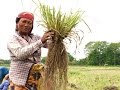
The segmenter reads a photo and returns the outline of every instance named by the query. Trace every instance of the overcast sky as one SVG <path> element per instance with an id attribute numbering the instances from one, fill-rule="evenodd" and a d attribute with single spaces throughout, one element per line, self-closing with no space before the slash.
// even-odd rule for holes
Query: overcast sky
<path id="1" fill-rule="evenodd" d="M 84 38 L 80 47 L 80 51 L 79 55 L 73 55 L 77 58 L 81 58 L 85 56 L 84 55 L 83 49 L 85 44 L 91 41 L 102 41 L 115 42 L 119 42 L 120 38 L 120 24 L 119 26 L 120 18 L 120 10 L 119 0 L 39 0 L 43 3 L 47 4 L 51 6 L 55 6 L 57 8 L 61 6 L 63 12 L 67 12 L 71 10 L 76 10 L 80 9 L 86 12 L 84 14 L 84 19 L 90 27 L 92 31 L 91 34 L 89 31 L 87 27 L 83 25 L 82 27 L 78 26 L 78 28 L 82 29 L 84 32 Z M 9 59 L 9 54 L 6 47 L 7 41 L 12 34 L 14 33 L 15 29 L 15 19 L 19 12 L 20 13 L 22 11 L 27 11 L 34 12 L 35 9 L 36 8 L 34 2 L 33 4 L 32 0 L 0 0 L 0 40 L 0 58 L 5 59 Z M 33 32 L 36 34 L 42 35 L 43 33 L 40 27 L 37 27 L 36 19 L 35 20 Z M 72 52 L 71 48 L 74 47 L 72 44 L 68 50 L 72 55 L 75 52 Z M 46 50 L 43 50 L 42 54 L 43 56 L 46 55 Z M 35 17 L 37 17 L 35 13 Z"/>

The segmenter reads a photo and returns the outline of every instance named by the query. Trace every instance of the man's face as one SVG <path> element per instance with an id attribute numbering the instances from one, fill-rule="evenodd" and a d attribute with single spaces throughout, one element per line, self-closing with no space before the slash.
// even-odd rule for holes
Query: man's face
<path id="1" fill-rule="evenodd" d="M 18 30 L 20 34 L 26 35 L 30 34 L 33 26 L 33 21 L 25 18 L 21 18 L 17 24 L 17 30 Z"/>

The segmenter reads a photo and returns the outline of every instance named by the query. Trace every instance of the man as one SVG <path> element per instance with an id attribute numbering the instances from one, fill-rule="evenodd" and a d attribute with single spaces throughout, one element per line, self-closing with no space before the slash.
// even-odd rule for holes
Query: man
<path id="1" fill-rule="evenodd" d="M 48 40 L 55 35 L 54 34 L 53 32 L 45 32 L 43 36 L 42 37 L 32 34 L 32 33 L 34 18 L 33 14 L 29 12 L 21 12 L 16 18 L 16 32 L 13 36 L 8 42 L 8 43 L 7 47 L 10 54 L 11 60 L 9 76 L 10 80 L 12 85 L 14 85 L 14 90 L 28 90 L 28 86 L 30 86 L 31 85 L 27 85 L 29 75 L 31 71 L 31 68 L 36 64 L 40 63 L 41 49 L 41 47 L 46 47 L 47 45 L 47 40 Z"/>
<path id="2" fill-rule="evenodd" d="M 3 80 L 3 79 L 5 76 L 6 75 L 9 73 L 9 69 L 3 66 L 0 66 L 0 84 Z"/>

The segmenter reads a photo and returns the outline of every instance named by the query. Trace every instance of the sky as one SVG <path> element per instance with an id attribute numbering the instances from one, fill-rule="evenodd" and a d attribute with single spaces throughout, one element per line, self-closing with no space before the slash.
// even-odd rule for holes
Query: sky
<path id="1" fill-rule="evenodd" d="M 115 42 L 119 42 L 120 38 L 119 39 L 120 35 L 120 12 L 119 7 L 120 9 L 119 0 L 40 0 L 41 2 L 50 6 L 53 6 L 57 8 L 61 7 L 63 12 L 68 12 L 71 10 L 75 11 L 79 9 L 80 9 L 85 12 L 83 16 L 84 19 L 87 23 L 91 29 L 92 31 L 90 32 L 88 28 L 82 23 L 81 23 L 76 27 L 84 31 L 84 37 L 80 46 L 79 47 L 80 51 L 78 54 L 74 54 L 73 50 L 74 44 L 71 43 L 67 49 L 67 51 L 71 53 L 75 58 L 84 58 L 85 56 L 84 52 L 84 48 L 87 43 L 91 41 L 100 41 Z M 38 28 L 38 22 L 37 24 L 39 14 L 34 12 L 36 8 L 36 6 L 33 2 L 32 0 L 0 0 L 0 41 L 0 59 L 9 59 L 9 53 L 7 49 L 7 42 L 10 36 L 14 33 L 15 29 L 15 19 L 18 14 L 23 11 L 26 11 L 33 12 L 35 16 L 34 27 L 33 31 L 34 33 L 39 35 L 43 35 L 43 29 L 40 25 Z M 46 56 L 47 51 L 46 49 L 42 49 L 42 56 Z M 83 36 L 81 33 L 80 36 Z M 37 2 L 37 0 L 34 1 Z"/>

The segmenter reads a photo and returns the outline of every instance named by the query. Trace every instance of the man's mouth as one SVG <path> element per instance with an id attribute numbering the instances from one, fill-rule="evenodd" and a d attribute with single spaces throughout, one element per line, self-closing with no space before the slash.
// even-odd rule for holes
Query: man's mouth
<path id="1" fill-rule="evenodd" d="M 25 28 L 24 30 L 26 31 L 30 31 L 30 28 Z"/>

